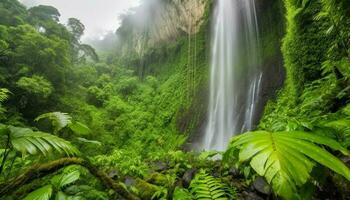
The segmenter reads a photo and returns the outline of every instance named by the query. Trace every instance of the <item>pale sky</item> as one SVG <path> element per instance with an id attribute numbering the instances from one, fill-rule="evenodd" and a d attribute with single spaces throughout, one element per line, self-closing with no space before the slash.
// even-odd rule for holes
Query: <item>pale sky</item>
<path id="1" fill-rule="evenodd" d="M 59 11 L 61 15 L 60 19 L 62 23 L 66 24 L 68 18 L 73 17 L 78 19 L 86 26 L 85 34 L 83 39 L 90 39 L 101 38 L 108 32 L 116 30 L 120 24 L 119 16 L 124 13 L 129 9 L 138 5 L 139 5 L 141 0 L 19 0 L 24 4 L 29 7 L 37 5 L 50 5 L 56 7 Z"/>

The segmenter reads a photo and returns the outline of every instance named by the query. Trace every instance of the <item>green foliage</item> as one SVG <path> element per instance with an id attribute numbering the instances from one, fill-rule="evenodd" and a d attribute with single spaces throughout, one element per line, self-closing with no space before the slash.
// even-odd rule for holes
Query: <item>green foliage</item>
<path id="1" fill-rule="evenodd" d="M 235 190 L 226 185 L 219 180 L 211 176 L 204 171 L 202 170 L 198 172 L 196 176 L 192 181 L 190 186 L 190 190 L 194 198 L 192 199 L 200 200 L 205 199 L 222 200 L 237 199 Z"/>
<path id="2" fill-rule="evenodd" d="M 78 180 L 80 176 L 80 172 L 78 171 L 74 171 L 70 172 L 64 172 L 61 174 L 55 176 L 50 180 L 51 184 L 42 187 L 28 194 L 24 199 L 27 200 L 47 200 L 51 199 L 51 196 L 55 196 L 55 200 L 75 200 L 82 199 L 82 197 L 78 196 L 70 196 L 61 191 L 63 189 L 68 185 L 72 184 Z"/>
<path id="3" fill-rule="evenodd" d="M 10 92 L 9 90 L 2 88 L 0 88 L 0 117 L 2 113 L 3 114 L 6 110 L 2 105 L 2 103 L 8 99 Z"/>
<path id="4" fill-rule="evenodd" d="M 350 153 L 347 149 L 343 147 L 336 141 L 326 137 L 299 131 L 289 132 L 281 132 L 273 133 L 261 131 L 247 133 L 232 139 L 226 155 L 229 159 L 235 158 L 238 150 L 239 155 L 238 162 L 245 162 L 250 161 L 251 166 L 260 176 L 264 176 L 268 182 L 272 185 L 275 192 L 286 199 L 296 198 L 297 192 L 297 188 L 305 184 L 310 178 L 310 174 L 315 164 L 314 161 L 329 168 L 334 171 L 342 175 L 350 181 L 350 169 L 336 157 L 323 148 L 317 145 L 324 145 L 341 152 L 346 155 Z"/>
<path id="5" fill-rule="evenodd" d="M 338 119 L 340 120 L 333 121 L 329 121 L 321 125 L 321 130 L 319 131 L 327 132 L 326 134 L 330 132 L 331 132 L 331 136 L 339 141 L 343 146 L 347 148 L 350 147 L 350 120 L 348 119 Z M 328 131 L 327 129 L 328 127 Z"/>
<path id="6" fill-rule="evenodd" d="M 16 83 L 18 87 L 26 91 L 27 93 L 39 96 L 40 97 L 46 98 L 50 96 L 54 90 L 52 84 L 47 80 L 43 77 L 34 75 L 35 76 L 29 77 L 23 77 L 18 80 L 17 83 Z"/>
<path id="7" fill-rule="evenodd" d="M 72 33 L 76 41 L 80 40 L 81 36 L 84 34 L 85 28 L 84 24 L 81 23 L 80 20 L 79 20 L 75 18 L 69 18 L 68 21 L 68 25 L 67 25 L 70 30 Z"/>
<path id="8" fill-rule="evenodd" d="M 91 129 L 84 124 L 76 121 L 76 122 L 69 124 L 69 128 L 76 134 L 81 135 L 87 135 L 91 134 Z"/>
<path id="9" fill-rule="evenodd" d="M 46 185 L 48 186 L 45 186 L 41 188 L 36 190 L 25 197 L 24 200 L 48 200 L 50 199 L 52 195 L 53 189 L 51 185 Z"/>
<path id="10" fill-rule="evenodd" d="M 36 121 L 40 121 L 38 120 L 46 119 L 46 118 L 50 120 L 54 129 L 54 133 L 57 133 L 62 129 L 66 127 L 72 123 L 71 120 L 71 116 L 70 116 L 66 113 L 57 112 L 53 112 L 51 113 L 46 113 L 39 116 L 34 120 Z"/>
<path id="11" fill-rule="evenodd" d="M 78 150 L 69 142 L 65 140 L 50 134 L 42 132 L 33 131 L 32 129 L 1 125 L 0 128 L 0 135 L 3 141 L 8 141 L 8 144 L 3 144 L 6 149 L 15 150 L 22 153 L 23 155 L 28 154 L 34 155 L 39 153 L 44 155 L 48 155 L 52 150 L 69 155 L 74 155 L 78 154 Z"/>
<path id="12" fill-rule="evenodd" d="M 173 199 L 176 200 L 192 200 L 194 199 L 193 196 L 187 189 L 176 187 L 173 195 Z"/>
<path id="13" fill-rule="evenodd" d="M 36 19 L 44 21 L 49 20 L 59 21 L 60 14 L 58 10 L 55 8 L 51 6 L 42 5 L 38 5 L 40 6 L 33 7 L 28 10 L 29 13 L 31 17 Z"/>
<path id="14" fill-rule="evenodd" d="M 62 174 L 54 176 L 51 180 L 51 182 L 54 186 L 58 188 L 62 188 L 77 181 L 78 180 L 80 176 L 80 173 L 77 169 L 76 171 L 70 172 L 66 174 Z"/>
<path id="15" fill-rule="evenodd" d="M 149 169 L 149 166 L 144 162 L 143 161 L 141 156 L 137 155 L 137 151 L 119 150 L 114 150 L 110 155 L 106 156 L 100 155 L 95 157 L 94 162 L 100 166 L 106 169 L 116 169 L 123 175 L 128 175 L 133 176 L 144 177 L 147 173 Z"/>
<path id="16" fill-rule="evenodd" d="M 26 14 L 26 8 L 22 4 L 17 1 L 9 0 L 2 0 L 0 3 L 0 24 L 8 25 L 12 25 L 13 26 L 18 25 L 24 23 L 24 19 Z"/>

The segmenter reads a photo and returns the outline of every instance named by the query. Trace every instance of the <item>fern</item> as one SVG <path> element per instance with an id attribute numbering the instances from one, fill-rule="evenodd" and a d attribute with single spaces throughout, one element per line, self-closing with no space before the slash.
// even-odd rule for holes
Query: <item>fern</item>
<path id="1" fill-rule="evenodd" d="M 235 190 L 229 187 L 223 183 L 219 180 L 213 177 L 208 174 L 203 170 L 201 170 L 192 181 L 190 185 L 190 190 L 195 200 L 211 200 L 209 199 L 218 200 L 223 200 L 236 199 L 236 194 Z"/>
<path id="2" fill-rule="evenodd" d="M 34 120 L 37 121 L 44 119 L 48 119 L 51 120 L 52 124 L 52 125 L 54 128 L 54 133 L 56 133 L 60 131 L 62 129 L 66 127 L 70 124 L 71 124 L 71 115 L 70 117 L 67 113 L 57 112 L 52 112 L 50 113 L 46 113 L 39 116 Z"/>
<path id="3" fill-rule="evenodd" d="M 9 93 L 10 95 L 10 91 L 6 89 L 2 88 L 0 88 L 0 103 L 8 99 Z"/>
<path id="4" fill-rule="evenodd" d="M 0 88 L 0 114 L 4 113 L 6 111 L 5 108 L 4 109 L 1 103 L 7 100 L 9 96 L 10 92 L 9 90 L 2 88 Z"/>
<path id="5" fill-rule="evenodd" d="M 186 189 L 178 187 L 176 187 L 173 195 L 173 200 L 193 200 L 194 198 L 190 191 L 189 191 Z"/>
<path id="6" fill-rule="evenodd" d="M 341 120 L 331 121 L 326 123 L 322 126 L 324 127 L 332 129 L 337 138 L 345 148 L 350 146 L 350 120 L 348 119 L 339 119 Z"/>
<path id="7" fill-rule="evenodd" d="M 341 152 L 346 155 L 349 155 L 349 151 L 343 147 L 336 141 L 326 137 L 299 131 L 273 133 L 262 131 L 257 131 L 244 134 L 237 137 L 233 138 L 225 155 L 225 159 L 235 157 L 235 152 L 239 152 L 239 163 L 250 161 L 251 166 L 260 176 L 264 176 L 277 194 L 287 199 L 291 199 L 296 198 L 297 191 L 297 187 L 303 185 L 309 180 L 311 171 L 317 162 L 342 175 L 350 181 L 350 171 L 348 167 L 337 158 L 327 151 L 317 145 L 324 145 Z"/>

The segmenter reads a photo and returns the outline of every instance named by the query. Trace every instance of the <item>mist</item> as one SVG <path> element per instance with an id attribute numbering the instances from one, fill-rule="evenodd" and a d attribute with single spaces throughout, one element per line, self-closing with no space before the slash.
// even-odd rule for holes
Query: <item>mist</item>
<path id="1" fill-rule="evenodd" d="M 120 26 L 121 22 L 121 16 L 125 13 L 130 9 L 139 5 L 141 0 L 73 0 L 21 0 L 26 6 L 31 7 L 39 5 L 48 5 L 56 7 L 60 11 L 61 17 L 60 19 L 61 23 L 66 23 L 69 18 L 73 17 L 78 19 L 84 24 L 86 28 L 85 33 L 82 39 L 83 41 L 96 40 L 104 38 L 103 37 L 111 32 L 113 32 Z"/>

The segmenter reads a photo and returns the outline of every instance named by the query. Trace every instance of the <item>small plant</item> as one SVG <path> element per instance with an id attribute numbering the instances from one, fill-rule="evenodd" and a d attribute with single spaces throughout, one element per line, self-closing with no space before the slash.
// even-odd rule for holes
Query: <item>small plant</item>
<path id="1" fill-rule="evenodd" d="M 80 172 L 77 170 L 74 171 L 66 173 L 64 172 L 61 174 L 55 176 L 50 180 L 50 184 L 42 187 L 28 194 L 24 199 L 25 200 L 50 200 L 52 196 L 55 196 L 55 199 L 59 199 L 57 200 L 64 199 L 82 199 L 81 197 L 77 196 L 70 196 L 66 194 L 62 191 L 65 187 L 72 184 L 77 181 L 80 177 Z"/>
<path id="2" fill-rule="evenodd" d="M 221 182 L 219 179 L 215 178 L 207 173 L 203 170 L 201 170 L 195 177 L 191 182 L 190 186 L 190 190 L 193 196 L 193 199 L 198 200 L 219 200 L 217 199 L 223 200 L 227 200 L 236 199 L 236 193 L 234 189 Z"/>

